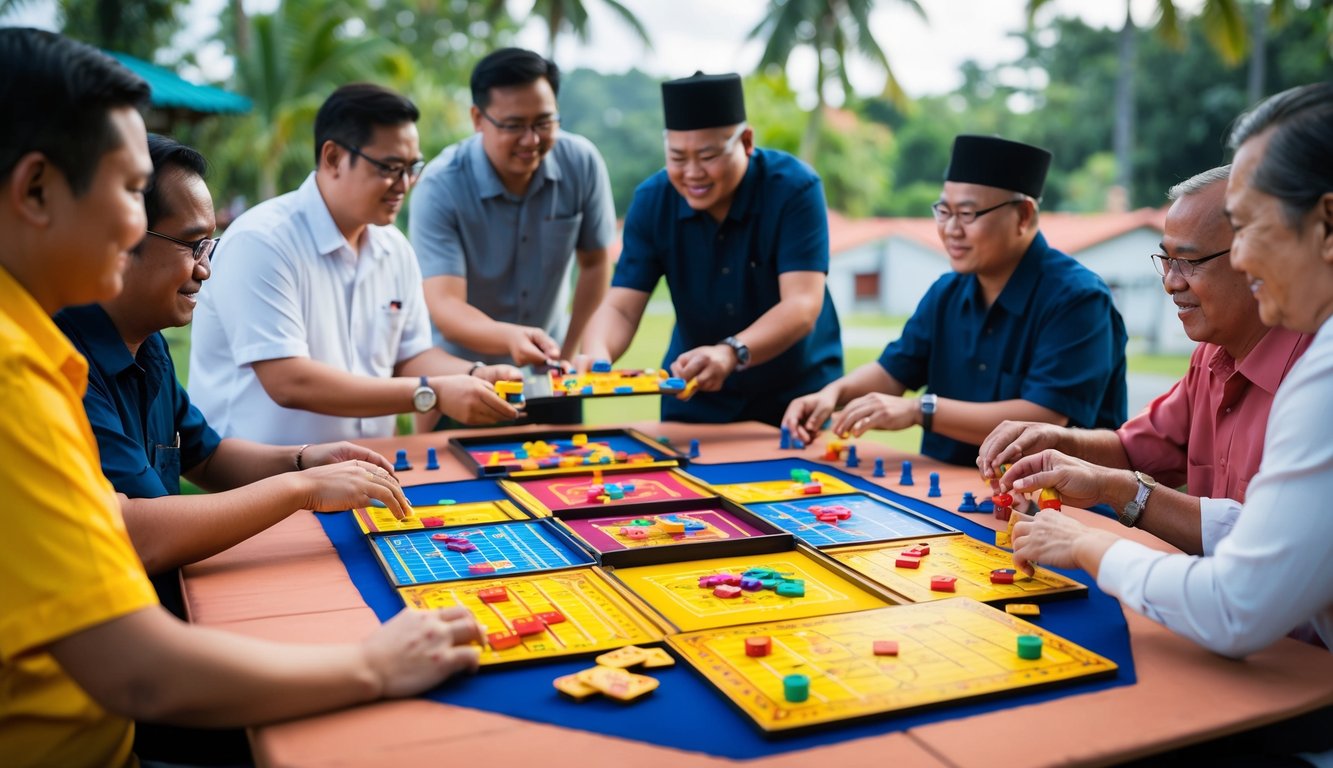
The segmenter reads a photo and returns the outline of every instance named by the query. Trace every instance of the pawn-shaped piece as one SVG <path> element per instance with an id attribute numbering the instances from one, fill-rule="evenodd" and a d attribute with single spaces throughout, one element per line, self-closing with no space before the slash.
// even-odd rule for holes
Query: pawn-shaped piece
<path id="1" fill-rule="evenodd" d="M 407 450 L 399 449 L 396 453 L 394 468 L 395 471 L 407 471 L 412 469 L 412 466 L 407 457 Z"/>
<path id="2" fill-rule="evenodd" d="M 969 491 L 964 492 L 962 502 L 956 510 L 961 513 L 976 513 L 978 509 L 974 493 Z"/>
<path id="3" fill-rule="evenodd" d="M 689 452 L 689 458 L 693 459 L 700 457 L 700 445 L 698 439 L 693 439 L 690 441 Z"/>
<path id="4" fill-rule="evenodd" d="M 1043 488 L 1039 495 L 1039 501 L 1038 505 L 1039 509 L 1053 509 L 1057 511 L 1061 510 L 1062 506 L 1062 502 L 1059 492 L 1051 488 Z"/>
<path id="5" fill-rule="evenodd" d="M 747 657 L 752 657 L 756 658 L 769 656 L 771 654 L 772 642 L 770 637 L 766 636 L 753 636 L 745 639 L 745 653 Z"/>
<path id="6" fill-rule="evenodd" d="M 899 484 L 905 486 L 910 486 L 914 485 L 914 480 L 912 474 L 912 463 L 909 461 L 903 461 Z"/>
<path id="7" fill-rule="evenodd" d="M 782 426 L 780 432 L 780 441 L 779 450 L 787 450 L 791 448 L 791 432 L 789 428 L 785 426 Z"/>
<path id="8" fill-rule="evenodd" d="M 885 477 L 884 462 L 883 458 L 875 458 L 872 476 L 876 478 L 881 478 Z"/>
<path id="9" fill-rule="evenodd" d="M 848 445 L 847 450 L 846 467 L 851 468 L 857 468 L 859 465 L 859 459 L 857 455 L 856 446 L 854 445 Z"/>
<path id="10" fill-rule="evenodd" d="M 795 703 L 805 702 L 809 697 L 810 681 L 808 676 L 801 674 L 792 674 L 784 677 L 783 681 L 784 693 L 784 697 L 788 702 Z"/>
<path id="11" fill-rule="evenodd" d="M 932 472 L 929 476 L 930 483 L 927 497 L 934 498 L 942 497 L 942 493 L 940 485 L 940 476 L 938 472 Z"/>
<path id="12" fill-rule="evenodd" d="M 436 448 L 432 447 L 427 449 L 427 461 L 425 469 L 429 471 L 439 470 L 440 466 L 438 460 Z"/>

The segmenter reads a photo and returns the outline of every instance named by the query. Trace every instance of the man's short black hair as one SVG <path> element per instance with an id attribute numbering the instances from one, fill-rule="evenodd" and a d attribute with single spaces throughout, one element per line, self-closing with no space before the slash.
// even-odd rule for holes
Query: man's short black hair
<path id="1" fill-rule="evenodd" d="M 156 134 L 148 134 L 148 148 L 153 166 L 153 175 L 144 193 L 144 201 L 148 229 L 153 229 L 161 219 L 171 214 L 171 207 L 168 201 L 163 199 L 159 186 L 159 182 L 165 173 L 175 169 L 202 179 L 206 176 L 208 165 L 206 160 L 200 152 L 169 137 Z"/>
<path id="2" fill-rule="evenodd" d="M 46 31 L 27 28 L 0 28 L 0 102 L 10 117 L 0 121 L 0 180 L 8 179 L 19 159 L 31 152 L 40 152 L 65 175 L 74 195 L 81 195 L 90 186 L 102 156 L 120 147 L 123 139 L 108 117 L 113 109 L 129 107 L 143 111 L 147 106 L 151 89 L 144 81 L 110 57 L 92 47 Z"/>
<path id="3" fill-rule="evenodd" d="M 331 141 L 357 150 L 370 140 L 375 126 L 397 126 L 410 122 L 415 123 L 419 118 L 419 111 L 413 102 L 406 97 L 382 86 L 368 83 L 355 83 L 340 87 L 327 98 L 317 113 L 314 130 L 316 168 L 320 161 L 322 148 L 326 142 Z M 350 162 L 354 165 L 358 157 L 353 155 Z"/>
<path id="4" fill-rule="evenodd" d="M 490 53 L 477 64 L 472 73 L 470 84 L 473 102 L 478 108 L 485 109 L 490 104 L 490 92 L 492 88 L 526 85 L 545 77 L 556 96 L 559 92 L 560 72 L 556 64 L 534 52 L 518 48 L 503 48 Z"/>

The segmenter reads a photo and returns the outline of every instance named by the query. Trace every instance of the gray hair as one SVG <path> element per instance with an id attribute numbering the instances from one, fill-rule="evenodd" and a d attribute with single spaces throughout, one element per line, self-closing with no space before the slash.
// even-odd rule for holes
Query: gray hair
<path id="1" fill-rule="evenodd" d="M 1293 88 L 1270 97 L 1236 120 L 1229 141 L 1230 148 L 1237 149 L 1248 140 L 1271 130 L 1272 134 L 1266 151 L 1256 167 L 1251 183 L 1254 188 L 1279 200 L 1290 228 L 1296 228 L 1303 217 L 1323 195 L 1333 192 L 1333 81 Z"/>
<path id="2" fill-rule="evenodd" d="M 1232 165 L 1228 164 L 1223 166 L 1217 167 L 1201 172 L 1171 187 L 1167 192 L 1168 200 L 1175 201 L 1183 197 L 1200 193 L 1210 186 L 1218 182 L 1223 182 L 1229 179 Z"/>

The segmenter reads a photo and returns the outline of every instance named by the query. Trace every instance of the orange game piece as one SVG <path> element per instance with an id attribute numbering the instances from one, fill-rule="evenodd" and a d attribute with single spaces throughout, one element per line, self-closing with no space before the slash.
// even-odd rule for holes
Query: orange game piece
<path id="1" fill-rule="evenodd" d="M 754 636 L 745 639 L 745 652 L 747 657 L 765 657 L 770 655 L 772 646 L 771 638 L 767 636 Z"/>
<path id="2" fill-rule="evenodd" d="M 566 621 L 565 616 L 559 611 L 549 611 L 535 614 L 535 617 L 547 625 L 562 623 Z"/>
<path id="3" fill-rule="evenodd" d="M 506 631 L 487 634 L 487 641 L 491 648 L 495 650 L 503 650 L 517 646 L 521 642 L 521 638 L 517 633 Z"/>
<path id="4" fill-rule="evenodd" d="M 517 618 L 511 621 L 511 625 L 514 632 L 521 637 L 544 633 L 546 629 L 546 624 L 536 617 L 532 616 Z"/>
<path id="5" fill-rule="evenodd" d="M 478 592 L 478 597 L 485 603 L 493 603 L 507 601 L 509 596 L 506 588 L 502 586 L 483 589 Z"/>
<path id="6" fill-rule="evenodd" d="M 897 656 L 899 652 L 899 645 L 898 641 L 888 640 L 877 640 L 873 642 L 873 653 L 877 656 Z"/>

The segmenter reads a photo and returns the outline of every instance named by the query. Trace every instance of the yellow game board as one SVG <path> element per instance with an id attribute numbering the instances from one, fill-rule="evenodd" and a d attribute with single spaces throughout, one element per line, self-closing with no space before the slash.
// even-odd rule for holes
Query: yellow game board
<path id="1" fill-rule="evenodd" d="M 915 541 L 825 549 L 826 554 L 883 586 L 909 602 L 927 602 L 963 595 L 984 602 L 998 604 L 1011 601 L 1029 602 L 1057 595 L 1064 596 L 1086 595 L 1087 586 L 1043 568 L 1037 567 L 1033 578 L 1016 572 L 1013 584 L 993 584 L 989 575 L 996 569 L 1014 569 L 1011 553 L 961 534 L 925 538 Z M 931 553 L 922 557 L 916 569 L 897 567 L 898 556 L 920 543 L 929 543 Z M 931 576 L 951 576 L 956 579 L 953 592 L 931 590 Z"/>
<path id="2" fill-rule="evenodd" d="M 787 551 L 772 554 L 750 555 L 615 569 L 612 573 L 635 594 L 681 630 L 693 630 L 778 619 L 789 619 L 862 610 L 892 604 L 889 599 L 849 580 L 828 565 L 799 551 Z M 715 596 L 712 588 L 700 588 L 700 577 L 723 573 L 741 574 L 750 568 L 769 568 L 804 582 L 805 596 L 784 597 L 771 590 L 745 591 L 738 597 L 726 599 Z"/>
<path id="3" fill-rule="evenodd" d="M 561 614 L 563 621 L 547 624 L 545 631 L 525 637 L 517 646 L 498 650 L 483 643 L 481 664 L 488 665 L 601 651 L 662 640 L 665 630 L 648 613 L 617 592 L 600 569 L 593 567 L 550 573 L 497 579 L 404 587 L 398 590 L 409 608 L 423 610 L 460 605 L 467 607 L 483 626 L 483 636 L 513 630 L 515 620 L 555 611 Z M 483 602 L 480 592 L 498 587 L 505 588 L 507 599 L 496 602 Z"/>
<path id="4" fill-rule="evenodd" d="M 836 721 L 899 712 L 1003 692 L 1114 674 L 1115 663 L 1046 631 L 976 601 L 960 598 L 939 602 L 899 606 L 854 613 L 692 632 L 668 637 L 670 644 L 765 731 L 788 731 Z M 784 695 L 783 677 L 798 673 L 809 677 L 809 698 L 802 703 L 790 703 Z M 1016 651 L 1018 635 L 1039 635 L 1043 640 L 1040 660 L 1020 660 Z M 769 636 L 772 654 L 764 657 L 748 657 L 744 650 L 746 637 Z M 875 656 L 872 645 L 881 639 L 898 642 L 898 655 Z"/>
<path id="5" fill-rule="evenodd" d="M 363 533 L 417 530 L 427 527 L 421 520 L 432 518 L 438 518 L 443 525 L 431 527 L 452 527 L 510 520 L 528 519 L 530 517 L 507 499 L 446 505 L 420 505 L 413 508 L 413 515 L 398 521 L 387 508 L 376 506 L 354 509 L 354 516 Z"/>
<path id="6" fill-rule="evenodd" d="M 825 473 L 816 471 L 811 473 L 811 481 L 818 481 L 822 486 L 820 494 L 805 494 L 803 485 L 789 479 L 713 486 L 714 490 L 723 497 L 740 504 L 764 501 L 776 501 L 800 498 L 809 495 L 826 495 L 856 493 L 857 490 L 845 482 Z"/>

